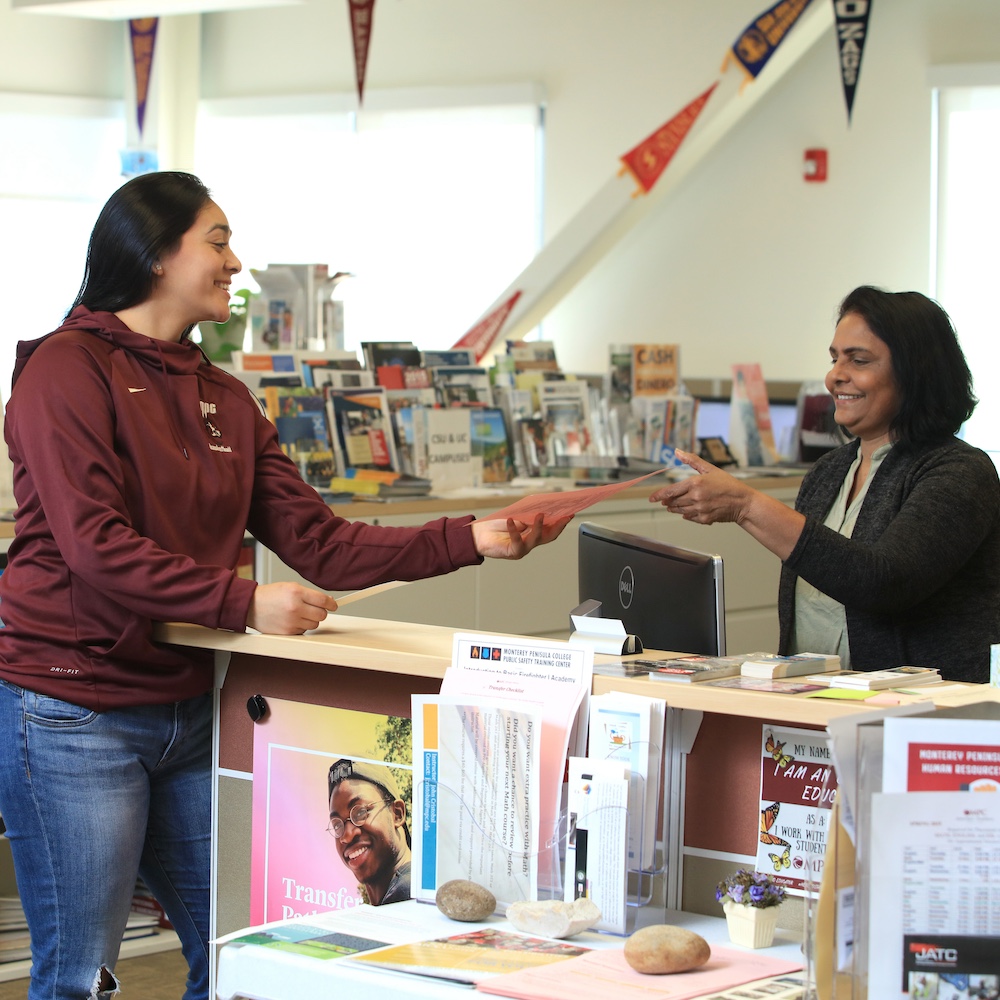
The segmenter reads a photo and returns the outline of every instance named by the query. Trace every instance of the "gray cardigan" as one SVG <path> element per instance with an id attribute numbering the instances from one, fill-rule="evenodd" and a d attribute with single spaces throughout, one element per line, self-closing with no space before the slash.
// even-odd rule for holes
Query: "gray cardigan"
<path id="1" fill-rule="evenodd" d="M 988 681 L 990 644 L 1000 642 L 1000 484 L 994 464 L 985 453 L 953 437 L 942 444 L 904 450 L 897 446 L 885 458 L 870 485 L 851 539 L 822 525 L 858 450 L 856 440 L 823 456 L 804 478 L 795 506 L 807 519 L 802 534 L 782 569 L 779 591 L 780 652 L 787 653 L 792 632 L 795 580 L 799 576 L 845 607 L 853 669 L 870 670 L 906 664 L 936 666 L 946 679 L 976 682 Z"/>

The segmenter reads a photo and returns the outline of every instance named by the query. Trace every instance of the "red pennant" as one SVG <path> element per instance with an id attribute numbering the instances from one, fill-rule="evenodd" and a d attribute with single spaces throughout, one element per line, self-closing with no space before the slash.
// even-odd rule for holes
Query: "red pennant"
<path id="1" fill-rule="evenodd" d="M 642 142 L 620 158 L 624 165 L 619 174 L 629 171 L 640 187 L 632 196 L 650 191 L 670 162 L 716 87 L 718 81 Z"/>
<path id="2" fill-rule="evenodd" d="M 502 327 L 521 294 L 519 289 L 505 302 L 465 334 L 454 344 L 452 349 L 469 349 L 474 351 L 476 363 L 480 362 L 498 336 Z"/>
<path id="3" fill-rule="evenodd" d="M 137 122 L 140 138 L 143 131 L 158 21 L 156 17 L 129 20 L 131 46 L 135 79 Z"/>
<path id="4" fill-rule="evenodd" d="M 373 22 L 373 12 L 375 0 L 348 0 L 355 60 L 357 89 L 359 98 L 359 105 L 362 102 L 367 60 Z"/>

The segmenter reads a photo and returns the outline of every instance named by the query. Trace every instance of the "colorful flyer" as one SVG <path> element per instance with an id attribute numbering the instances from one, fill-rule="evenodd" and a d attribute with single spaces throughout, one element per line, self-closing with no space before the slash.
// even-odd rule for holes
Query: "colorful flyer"
<path id="1" fill-rule="evenodd" d="M 819 883 L 825 855 L 830 814 L 836 791 L 837 781 L 828 740 L 824 732 L 764 725 L 762 729 L 761 752 L 760 824 L 758 838 L 756 870 L 770 874 L 790 894 L 805 895 L 809 882 Z"/>

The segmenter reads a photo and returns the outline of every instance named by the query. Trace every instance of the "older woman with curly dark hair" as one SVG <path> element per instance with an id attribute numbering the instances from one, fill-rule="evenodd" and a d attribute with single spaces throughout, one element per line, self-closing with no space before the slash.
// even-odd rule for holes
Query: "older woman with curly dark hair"
<path id="1" fill-rule="evenodd" d="M 852 440 L 822 457 L 804 478 L 794 510 L 692 455 L 681 455 L 699 475 L 656 491 L 650 499 L 696 523 L 736 522 L 783 561 L 778 603 L 781 653 L 812 652 L 839 653 L 845 669 L 872 670 L 901 665 L 936 666 L 946 679 L 983 683 L 988 679 L 990 644 L 1000 642 L 1000 483 L 990 457 L 956 437 L 976 405 L 970 373 L 948 314 L 935 302 L 917 292 L 892 293 L 865 285 L 852 291 L 841 304 L 825 385 L 835 400 L 835 419 Z"/>

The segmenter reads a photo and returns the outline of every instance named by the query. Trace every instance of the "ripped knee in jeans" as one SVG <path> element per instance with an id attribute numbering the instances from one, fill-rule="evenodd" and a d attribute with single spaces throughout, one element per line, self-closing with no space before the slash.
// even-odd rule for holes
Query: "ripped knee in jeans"
<path id="1" fill-rule="evenodd" d="M 120 994 L 120 986 L 119 982 L 116 978 L 103 964 L 98 970 L 96 974 L 89 998 L 89 1000 L 100 1000 Z"/>

